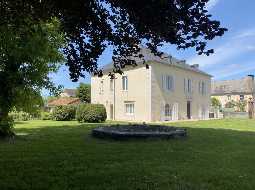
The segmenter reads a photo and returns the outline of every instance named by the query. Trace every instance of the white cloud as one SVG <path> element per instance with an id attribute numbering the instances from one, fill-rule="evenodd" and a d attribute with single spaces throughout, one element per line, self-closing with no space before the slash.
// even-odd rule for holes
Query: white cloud
<path id="1" fill-rule="evenodd" d="M 254 39 L 255 33 L 255 29 L 253 34 L 253 29 L 251 30 L 246 30 L 241 32 L 233 37 L 221 42 L 223 45 L 217 46 L 219 47 L 214 48 L 215 52 L 215 53 L 209 56 L 202 55 L 200 56 L 191 57 L 188 61 L 189 64 L 198 64 L 203 67 L 206 67 L 223 64 L 227 62 L 229 60 L 242 55 L 251 51 L 253 52 L 255 49 L 255 37 Z"/>
<path id="2" fill-rule="evenodd" d="M 255 37 L 255 28 L 254 28 L 244 31 L 241 32 L 234 37 L 234 38 L 239 39 L 237 38 L 242 38 Z"/>
<path id="3" fill-rule="evenodd" d="M 249 62 L 251 63 L 238 64 L 234 64 L 230 65 L 227 67 L 223 69 L 218 70 L 217 72 L 215 71 L 214 79 L 218 80 L 226 78 L 240 74 L 244 74 L 244 73 L 248 74 L 252 74 L 249 72 L 254 72 L 255 68 L 254 62 Z"/>
<path id="4" fill-rule="evenodd" d="M 206 9 L 209 10 L 213 9 L 213 8 L 218 4 L 219 0 L 209 0 L 209 1 L 206 5 Z"/>

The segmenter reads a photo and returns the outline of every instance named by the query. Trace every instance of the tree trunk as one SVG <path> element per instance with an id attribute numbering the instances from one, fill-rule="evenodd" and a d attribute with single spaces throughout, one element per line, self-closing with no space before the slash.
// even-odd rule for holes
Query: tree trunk
<path id="1" fill-rule="evenodd" d="M 14 136 L 14 132 L 12 130 L 14 122 L 13 121 L 8 115 L 9 111 L 9 109 L 7 108 L 1 109 L 0 107 L 0 137 L 9 137 Z"/>

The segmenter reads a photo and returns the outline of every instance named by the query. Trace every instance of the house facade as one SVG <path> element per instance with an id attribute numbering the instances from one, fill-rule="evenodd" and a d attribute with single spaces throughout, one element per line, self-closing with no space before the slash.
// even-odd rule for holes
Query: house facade
<path id="1" fill-rule="evenodd" d="M 194 119 L 206 119 L 209 117 L 210 95 L 211 76 L 199 70 L 197 65 L 190 66 L 183 61 L 181 61 L 169 56 L 163 59 L 154 56 L 147 53 L 146 60 L 146 64 L 139 63 L 136 67 L 130 66 L 125 68 L 122 75 L 116 74 L 114 79 L 111 79 L 107 74 L 112 71 L 113 65 L 111 64 L 107 65 L 102 71 L 106 74 L 101 77 L 93 76 L 91 79 L 91 99 L 92 103 L 97 103 L 105 105 L 107 112 L 107 116 L 109 120 L 136 121 L 143 121 L 148 122 L 177 120 Z"/>
<path id="2" fill-rule="evenodd" d="M 241 101 L 245 101 L 247 102 L 254 99 L 255 89 L 254 75 L 249 75 L 240 79 L 232 80 L 212 81 L 212 97 L 214 97 L 218 99 L 223 107 L 229 102 L 233 101 L 237 102 Z M 246 111 L 248 111 L 248 106 L 246 106 Z"/>

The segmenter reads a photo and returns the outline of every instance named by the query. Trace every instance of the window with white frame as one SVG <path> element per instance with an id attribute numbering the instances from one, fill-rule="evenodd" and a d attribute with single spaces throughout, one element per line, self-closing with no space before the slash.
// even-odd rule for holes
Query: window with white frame
<path id="1" fill-rule="evenodd" d="M 187 93 L 191 93 L 192 91 L 192 80 L 188 78 L 189 79 L 184 78 L 184 92 Z"/>
<path id="2" fill-rule="evenodd" d="M 162 75 L 162 89 L 165 89 L 170 91 L 174 90 L 174 80 L 173 76 L 167 75 Z"/>
<path id="3" fill-rule="evenodd" d="M 206 83 L 203 81 L 199 81 L 199 93 L 203 95 L 207 94 L 206 93 Z"/>
<path id="4" fill-rule="evenodd" d="M 165 116 L 167 117 L 171 117 L 172 115 L 172 110 L 169 104 L 166 104 L 165 107 Z"/>
<path id="5" fill-rule="evenodd" d="M 128 80 L 127 76 L 122 76 L 122 90 L 128 90 Z"/>
<path id="6" fill-rule="evenodd" d="M 99 89 L 99 93 L 102 94 L 103 94 L 104 90 L 103 86 L 104 88 L 104 84 L 103 80 L 101 80 L 99 86 L 100 84 Z"/>
<path id="7" fill-rule="evenodd" d="M 192 83 L 191 79 L 186 80 L 188 81 L 188 85 L 187 92 L 190 93 L 191 93 L 192 89 Z"/>
<path id="8" fill-rule="evenodd" d="M 125 102 L 125 114 L 128 115 L 134 115 L 134 102 Z"/>

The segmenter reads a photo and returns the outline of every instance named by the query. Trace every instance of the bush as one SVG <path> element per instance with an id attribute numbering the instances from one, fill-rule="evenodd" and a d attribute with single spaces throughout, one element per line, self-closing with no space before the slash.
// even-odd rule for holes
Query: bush
<path id="1" fill-rule="evenodd" d="M 69 121 L 75 119 L 76 108 L 77 107 L 69 105 L 71 106 L 58 106 L 53 110 L 52 119 L 59 121 Z"/>
<path id="2" fill-rule="evenodd" d="M 27 121 L 31 119 L 32 117 L 29 113 L 21 111 L 13 111 L 9 113 L 9 117 L 10 117 L 15 121 Z"/>
<path id="3" fill-rule="evenodd" d="M 48 112 L 41 112 L 41 119 L 44 120 L 51 120 L 52 118 L 52 114 Z"/>
<path id="4" fill-rule="evenodd" d="M 106 110 L 104 106 L 105 105 L 97 104 L 82 104 L 78 106 L 76 112 L 76 119 L 80 122 L 93 122 L 91 123 L 99 122 L 103 122 L 105 121 L 107 117 Z"/>

